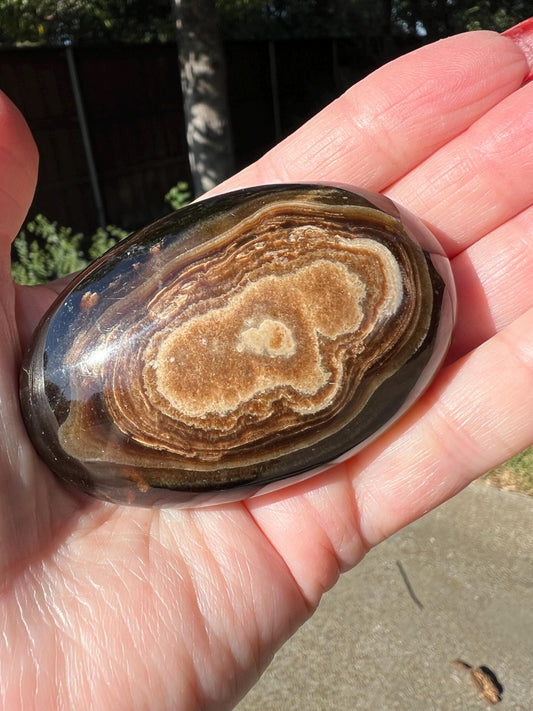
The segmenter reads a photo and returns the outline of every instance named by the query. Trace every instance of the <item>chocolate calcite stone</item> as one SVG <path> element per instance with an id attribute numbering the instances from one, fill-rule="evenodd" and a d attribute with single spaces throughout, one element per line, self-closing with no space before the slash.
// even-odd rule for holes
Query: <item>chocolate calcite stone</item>
<path id="1" fill-rule="evenodd" d="M 41 456 L 58 476 L 87 493 L 112 501 L 148 505 L 201 505 L 242 498 L 315 473 L 359 450 L 391 424 L 424 392 L 442 361 L 451 339 L 456 300 L 449 264 L 436 240 L 420 222 L 382 196 L 337 187 L 303 184 L 250 188 L 195 203 L 137 232 L 104 255 L 71 283 L 41 322 L 21 374 L 21 406 L 29 434 Z"/>

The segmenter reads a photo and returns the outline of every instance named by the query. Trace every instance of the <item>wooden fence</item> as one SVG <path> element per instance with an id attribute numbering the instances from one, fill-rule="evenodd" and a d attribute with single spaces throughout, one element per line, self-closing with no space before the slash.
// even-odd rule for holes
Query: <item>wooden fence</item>
<path id="1" fill-rule="evenodd" d="M 35 137 L 41 155 L 39 182 L 31 214 L 41 213 L 77 230 L 91 231 L 101 223 L 111 223 L 131 230 L 167 212 L 163 195 L 180 180 L 190 181 L 176 47 L 172 45 L 0 50 L 0 88 L 20 107 Z M 226 44 L 229 99 L 236 163 L 240 167 L 255 159 L 343 91 L 349 85 L 386 60 L 413 48 L 392 38 L 358 38 L 267 42 L 230 42 Z"/>

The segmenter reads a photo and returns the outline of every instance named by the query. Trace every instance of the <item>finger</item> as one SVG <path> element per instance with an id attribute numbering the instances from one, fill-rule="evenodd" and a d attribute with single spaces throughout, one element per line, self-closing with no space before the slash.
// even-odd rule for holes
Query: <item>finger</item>
<path id="1" fill-rule="evenodd" d="M 500 102 L 460 135 L 439 150 L 386 191 L 387 195 L 423 218 L 436 232 L 448 254 L 454 255 L 532 204 L 533 166 L 533 84 L 528 84 Z"/>
<path id="2" fill-rule="evenodd" d="M 25 218 L 32 201 L 37 178 L 38 156 L 37 149 L 27 125 L 19 111 L 5 95 L 0 91 L 0 258 L 4 264 L 8 264 L 10 243 L 18 232 Z"/>
<path id="3" fill-rule="evenodd" d="M 533 310 L 530 310 L 507 328 L 454 365 L 444 370 L 437 383 L 399 425 L 386 434 L 388 446 L 379 454 L 369 450 L 358 460 L 353 460 L 357 501 L 361 515 L 360 523 L 362 533 L 369 545 L 374 545 L 394 531 L 451 497 L 474 479 L 533 443 L 533 423 L 531 416 L 533 405 Z"/>
<path id="4" fill-rule="evenodd" d="M 253 184 L 284 181 L 315 180 L 345 183 L 379 191 L 404 175 L 520 86 L 529 69 L 523 53 L 511 40 L 492 32 L 477 32 L 455 36 L 422 48 L 391 62 L 365 78 L 256 163 L 218 187 L 217 192 Z"/>
<path id="5" fill-rule="evenodd" d="M 533 77 L 533 18 L 529 18 L 504 32 L 503 35 L 511 39 L 522 51 L 528 63 L 529 71 L 523 81 L 530 81 Z"/>
<path id="6" fill-rule="evenodd" d="M 457 292 L 457 319 L 453 340 L 448 357 L 448 362 L 452 362 L 490 338 L 528 310 L 533 307 L 533 291 L 531 287 L 533 280 L 533 207 L 530 207 L 455 257 L 452 263 Z"/>

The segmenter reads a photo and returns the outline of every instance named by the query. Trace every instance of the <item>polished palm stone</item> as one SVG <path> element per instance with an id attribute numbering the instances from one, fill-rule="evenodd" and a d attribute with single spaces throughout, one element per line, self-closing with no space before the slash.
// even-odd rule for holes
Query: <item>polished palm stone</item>
<path id="1" fill-rule="evenodd" d="M 442 361 L 450 341 L 456 304 L 450 266 L 438 242 L 422 224 L 383 196 L 336 187 L 304 184 L 250 188 L 198 202 L 150 225 L 109 251 L 72 282 L 41 322 L 21 375 L 21 406 L 29 434 L 41 456 L 58 476 L 85 492 L 111 501 L 150 505 L 172 503 L 190 506 L 242 498 L 315 473 L 357 451 L 393 423 L 426 389 Z"/>

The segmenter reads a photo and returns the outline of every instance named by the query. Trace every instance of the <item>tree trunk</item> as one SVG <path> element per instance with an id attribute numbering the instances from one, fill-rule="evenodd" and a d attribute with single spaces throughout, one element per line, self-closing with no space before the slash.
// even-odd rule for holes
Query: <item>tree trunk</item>
<path id="1" fill-rule="evenodd" d="M 233 172 L 233 156 L 228 111 L 224 54 L 218 30 L 214 0 L 174 0 L 179 58 L 189 154 L 189 160 L 195 194 L 199 195 L 218 184 Z"/>

